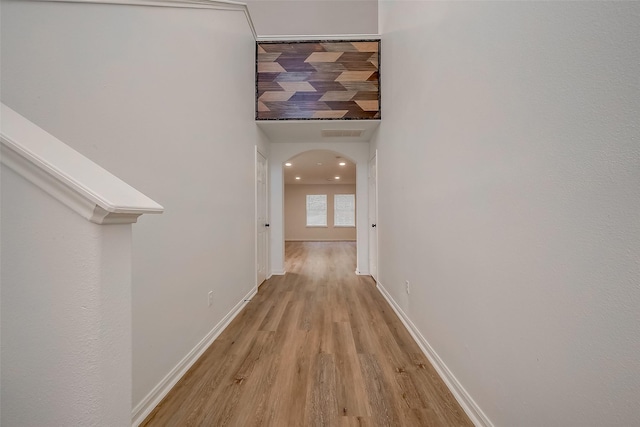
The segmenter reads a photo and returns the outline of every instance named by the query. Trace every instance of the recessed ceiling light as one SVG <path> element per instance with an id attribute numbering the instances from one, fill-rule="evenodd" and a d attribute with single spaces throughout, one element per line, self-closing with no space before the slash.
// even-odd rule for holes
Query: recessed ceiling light
<path id="1" fill-rule="evenodd" d="M 286 165 L 285 166 L 289 167 L 292 166 L 292 163 L 288 162 L 284 164 Z"/>
<path id="2" fill-rule="evenodd" d="M 345 166 L 346 164 L 346 162 L 340 162 L 339 165 L 341 166 Z"/>
<path id="3" fill-rule="evenodd" d="M 338 180 L 340 179 L 340 176 L 335 176 L 335 179 Z"/>
<path id="4" fill-rule="evenodd" d="M 302 178 L 300 176 L 296 176 L 295 178 L 296 180 L 300 180 Z"/>

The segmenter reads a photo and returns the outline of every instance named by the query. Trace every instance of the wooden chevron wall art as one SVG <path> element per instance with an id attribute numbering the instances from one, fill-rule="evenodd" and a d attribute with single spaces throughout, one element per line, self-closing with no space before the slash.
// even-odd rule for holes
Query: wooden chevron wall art
<path id="1" fill-rule="evenodd" d="M 380 40 L 360 40 L 352 41 L 256 42 L 256 120 L 377 120 L 381 118 L 380 99 Z"/>

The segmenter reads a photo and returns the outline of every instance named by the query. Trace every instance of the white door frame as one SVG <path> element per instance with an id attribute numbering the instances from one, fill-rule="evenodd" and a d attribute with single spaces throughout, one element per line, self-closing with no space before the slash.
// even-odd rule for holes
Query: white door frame
<path id="1" fill-rule="evenodd" d="M 255 230 L 255 274 L 256 288 L 263 282 L 259 278 L 259 237 L 258 224 L 262 222 L 269 224 L 269 194 L 270 190 L 269 185 L 269 158 L 256 147 L 254 171 L 255 171 L 255 219 L 254 223 L 256 227 Z M 260 204 L 258 199 L 259 195 L 258 188 L 258 165 L 259 155 L 265 159 L 265 170 L 264 174 L 265 184 L 265 213 L 259 212 L 259 208 Z M 265 280 L 270 277 L 270 264 L 269 260 L 270 244 L 270 229 L 265 227 L 266 239 L 265 250 L 264 270 Z"/>
<path id="2" fill-rule="evenodd" d="M 378 245 L 378 219 L 378 170 L 377 166 L 378 162 L 378 153 L 376 149 L 368 164 L 368 189 L 374 193 L 369 195 L 369 202 L 371 203 L 369 206 L 369 231 L 374 235 L 369 238 L 369 265 L 371 275 L 377 283 L 379 275 L 379 260 L 378 256 L 379 252 Z M 371 188 L 371 178 L 370 173 L 372 167 L 374 170 L 374 177 L 373 188 Z M 375 221 L 375 223 L 371 223 L 371 221 Z"/>

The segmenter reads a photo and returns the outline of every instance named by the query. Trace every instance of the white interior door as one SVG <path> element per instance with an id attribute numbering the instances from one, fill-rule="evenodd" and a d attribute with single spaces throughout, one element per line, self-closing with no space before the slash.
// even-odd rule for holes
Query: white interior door
<path id="1" fill-rule="evenodd" d="M 378 249 L 377 204 L 377 155 L 374 156 L 369 163 L 368 181 L 369 221 L 369 268 L 371 276 L 377 281 L 378 273 Z"/>
<path id="2" fill-rule="evenodd" d="M 256 159 L 256 223 L 257 239 L 256 256 L 257 270 L 256 274 L 258 286 L 264 282 L 267 276 L 268 254 L 269 228 L 267 208 L 267 159 L 259 152 L 257 152 Z"/>

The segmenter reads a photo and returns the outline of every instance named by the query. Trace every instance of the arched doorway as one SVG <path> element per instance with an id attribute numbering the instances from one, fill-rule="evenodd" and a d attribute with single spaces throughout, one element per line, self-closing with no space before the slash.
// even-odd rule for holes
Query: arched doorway
<path id="1" fill-rule="evenodd" d="M 329 151 L 354 163 L 356 167 L 355 175 L 356 189 L 355 195 L 356 207 L 356 228 L 357 262 L 356 273 L 365 275 L 369 274 L 368 257 L 368 187 L 367 183 L 369 152 L 369 144 L 365 142 L 355 142 L 341 143 L 272 143 L 269 159 L 270 175 L 270 195 L 271 251 L 271 274 L 284 274 L 284 244 L 285 238 L 284 207 L 284 192 L 285 188 L 284 173 L 285 164 L 288 160 L 308 151 L 317 150 Z"/>

